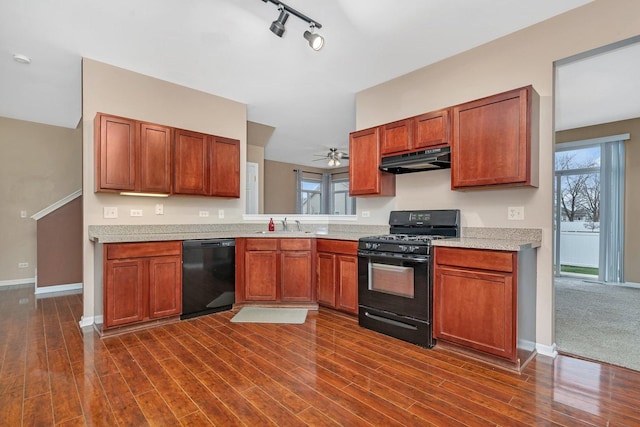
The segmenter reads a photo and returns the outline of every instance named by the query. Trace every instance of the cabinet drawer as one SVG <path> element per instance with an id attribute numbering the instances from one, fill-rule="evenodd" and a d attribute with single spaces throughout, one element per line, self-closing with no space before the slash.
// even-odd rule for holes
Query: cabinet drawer
<path id="1" fill-rule="evenodd" d="M 460 248 L 452 248 L 436 247 L 435 260 L 436 264 L 486 270 L 506 272 L 513 272 L 515 252 L 508 252 L 488 250 L 483 250 Z"/>
<path id="2" fill-rule="evenodd" d="M 297 239 L 280 239 L 280 250 L 311 250 L 311 239 L 301 239 L 295 238 Z"/>
<path id="3" fill-rule="evenodd" d="M 106 258 L 110 260 L 115 259 L 138 258 L 143 257 L 177 255 L 181 255 L 182 242 L 178 241 L 171 241 L 167 242 L 154 242 L 106 244 L 105 246 Z"/>
<path id="4" fill-rule="evenodd" d="M 249 238 L 246 241 L 246 251 L 274 251 L 278 249 L 278 239 L 272 238 L 261 238 L 257 239 Z"/>
<path id="5" fill-rule="evenodd" d="M 350 255 L 357 255 L 357 247 L 358 243 L 354 241 L 337 240 L 325 239 L 317 239 L 317 251 L 322 252 L 338 253 Z"/>

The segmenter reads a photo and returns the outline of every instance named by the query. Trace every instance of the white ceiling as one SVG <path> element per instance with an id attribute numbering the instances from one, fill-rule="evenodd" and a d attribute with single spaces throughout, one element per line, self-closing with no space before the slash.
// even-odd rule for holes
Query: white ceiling
<path id="1" fill-rule="evenodd" d="M 355 127 L 355 93 L 582 5 L 590 0 L 405 0 L 392 2 L 379 0 L 290 0 L 284 2 L 323 25 L 320 31 L 327 41 L 319 53 L 311 50 L 302 36 L 308 24 L 291 15 L 284 36 L 281 40 L 268 30 L 278 14 L 275 5 L 259 0 L 4 0 L 0 5 L 0 116 L 74 128 L 81 118 L 81 58 L 86 57 L 248 104 L 248 120 L 276 128 L 265 149 L 265 158 L 311 165 L 315 154 L 326 152 L 329 147 L 347 148 L 349 134 Z M 25 54 L 33 59 L 30 65 L 19 64 L 11 59 L 14 53 Z"/>

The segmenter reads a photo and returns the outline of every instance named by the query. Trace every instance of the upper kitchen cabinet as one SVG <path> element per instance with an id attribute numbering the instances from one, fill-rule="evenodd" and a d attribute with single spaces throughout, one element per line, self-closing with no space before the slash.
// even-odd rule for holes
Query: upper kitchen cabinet
<path id="1" fill-rule="evenodd" d="M 176 129 L 174 135 L 174 194 L 197 195 L 206 195 L 210 194 L 209 175 L 210 170 L 208 153 L 209 147 L 209 136 L 205 134 L 181 129 Z"/>
<path id="2" fill-rule="evenodd" d="M 171 191 L 170 171 L 171 167 L 170 145 L 171 141 L 171 129 L 164 126 L 139 122 L 135 120 L 98 113 L 94 120 L 96 172 L 96 181 L 95 190 L 99 192 L 144 192 L 167 193 Z"/>
<path id="3" fill-rule="evenodd" d="M 95 165 L 95 192 L 126 192 L 172 194 L 240 198 L 240 141 L 233 139 L 169 127 L 106 114 L 98 113 L 94 119 Z"/>
<path id="4" fill-rule="evenodd" d="M 140 134 L 139 143 L 139 172 L 138 177 L 139 177 L 137 190 L 141 192 L 164 193 L 171 193 L 171 129 L 168 127 L 147 123 L 139 123 Z"/>
<path id="5" fill-rule="evenodd" d="M 174 136 L 174 194 L 228 197 L 238 198 L 240 194 L 240 142 L 237 140 L 184 130 L 176 129 Z"/>
<path id="6" fill-rule="evenodd" d="M 240 197 L 240 141 L 232 139 L 214 136 L 211 141 L 210 149 L 211 157 L 211 174 L 210 187 L 212 196 L 236 198 Z"/>
<path id="7" fill-rule="evenodd" d="M 538 157 L 539 97 L 531 85 L 522 88 L 459 105 L 452 108 L 453 131 L 452 136 L 452 175 L 451 188 L 455 190 L 471 189 L 475 187 L 518 186 L 538 186 Z"/>
<path id="8" fill-rule="evenodd" d="M 411 148 L 416 150 L 429 148 L 449 144 L 450 130 L 449 109 L 446 109 L 428 113 L 412 118 L 413 130 L 413 143 Z"/>
<path id="9" fill-rule="evenodd" d="M 376 127 L 351 133 L 350 139 L 349 179 L 351 196 L 395 196 L 395 175 L 380 171 L 379 168 L 381 157 L 380 145 L 381 127 Z"/>
<path id="10" fill-rule="evenodd" d="M 449 144 L 450 127 L 449 114 L 449 109 L 441 110 L 424 114 L 414 117 L 382 125 L 381 144 L 381 155 L 386 156 L 393 155 L 435 147 Z"/>
<path id="11" fill-rule="evenodd" d="M 411 149 L 412 143 L 413 125 L 412 127 L 413 119 L 406 119 L 390 123 L 382 126 L 381 143 L 381 153 L 383 156 L 393 154 L 405 152 Z"/>

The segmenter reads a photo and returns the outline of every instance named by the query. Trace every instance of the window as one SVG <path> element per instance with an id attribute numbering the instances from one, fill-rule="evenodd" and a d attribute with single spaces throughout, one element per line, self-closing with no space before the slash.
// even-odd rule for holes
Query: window
<path id="1" fill-rule="evenodd" d="M 328 215 L 355 215 L 355 198 L 349 197 L 349 184 L 348 177 L 338 177 L 338 175 L 344 175 L 344 173 L 331 174 L 329 173 L 318 173 L 296 170 L 297 188 L 297 194 L 296 213 L 315 215 L 319 214 Z"/>
<path id="2" fill-rule="evenodd" d="M 554 254 L 556 275 L 570 273 L 597 276 L 599 281 L 616 283 L 624 281 L 623 257 L 624 237 L 624 140 L 629 138 L 629 134 L 565 143 L 556 145 L 555 162 L 555 236 Z"/>

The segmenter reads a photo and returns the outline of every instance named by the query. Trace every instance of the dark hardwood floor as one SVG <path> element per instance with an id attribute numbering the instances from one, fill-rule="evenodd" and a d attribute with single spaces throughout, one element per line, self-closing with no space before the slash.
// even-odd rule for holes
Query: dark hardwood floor
<path id="1" fill-rule="evenodd" d="M 0 290 L 0 426 L 94 425 L 107 426 L 177 425 L 194 426 L 212 425 L 281 426 L 314 425 L 446 426 L 617 425 L 640 426 L 640 372 L 562 356 L 554 360 L 539 355 L 520 375 L 500 370 L 439 347 L 427 350 L 359 328 L 355 319 L 329 310 L 311 311 L 304 325 L 230 324 L 231 312 L 221 313 L 101 340 L 94 332 L 83 336 L 77 324 L 83 308 L 80 294 L 35 300 L 32 288 Z"/>

